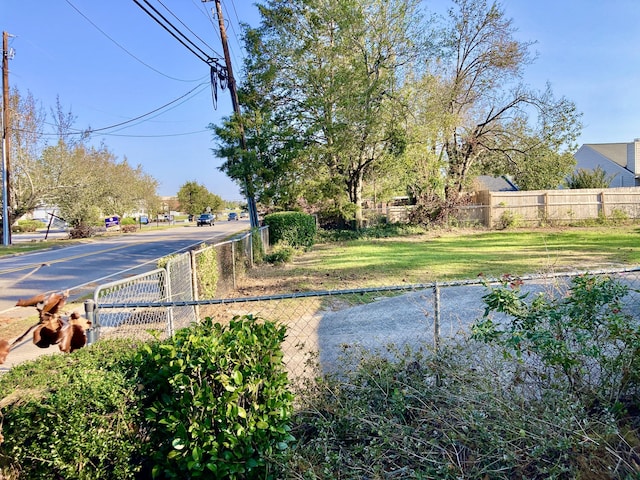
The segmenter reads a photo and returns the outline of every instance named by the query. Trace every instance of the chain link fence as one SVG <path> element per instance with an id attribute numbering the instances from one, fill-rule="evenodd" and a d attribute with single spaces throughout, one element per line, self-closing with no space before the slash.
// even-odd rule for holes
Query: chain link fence
<path id="1" fill-rule="evenodd" d="M 314 373 L 315 366 L 319 364 L 324 371 L 333 369 L 342 355 L 355 346 L 362 347 L 369 351 L 383 354 L 389 348 L 425 346 L 438 348 L 439 342 L 469 333 L 469 326 L 484 314 L 483 296 L 487 294 L 486 284 L 495 285 L 500 281 L 481 279 L 386 287 L 284 294 L 256 297 L 173 299 L 167 297 L 152 299 L 136 295 L 130 284 L 137 283 L 143 293 L 143 286 L 161 277 L 159 271 L 153 279 L 131 279 L 122 287 L 131 295 L 115 295 L 116 285 L 101 286 L 103 294 L 96 293 L 94 298 L 100 338 L 105 336 L 104 330 L 109 330 L 109 335 L 133 335 L 145 338 L 144 332 L 155 328 L 159 335 L 171 334 L 172 328 L 184 327 L 184 321 L 176 322 L 175 312 L 191 308 L 195 318 L 211 317 L 222 324 L 236 316 L 249 314 L 268 320 L 285 323 L 288 335 L 284 345 L 285 361 L 293 378 L 299 378 Z M 544 293 L 558 297 L 565 294 L 574 276 L 588 273 L 594 275 L 608 275 L 631 287 L 625 300 L 628 313 L 635 315 L 640 311 L 640 267 L 635 268 L 527 276 L 518 278 L 524 283 L 520 288 L 523 293 Z M 112 321 L 116 312 L 130 316 L 118 322 Z M 156 285 L 156 292 L 161 293 L 170 289 Z M 166 322 L 164 326 L 160 320 L 163 314 Z"/>
<path id="2" fill-rule="evenodd" d="M 172 335 L 175 330 L 186 327 L 200 317 L 199 305 L 192 303 L 200 298 L 210 298 L 216 295 L 223 296 L 235 288 L 238 276 L 254 264 L 254 244 L 269 246 L 268 227 L 262 227 L 231 240 L 213 245 L 203 244 L 199 249 L 167 257 L 165 266 L 143 274 L 101 285 L 94 291 L 92 303 L 86 306 L 87 312 L 94 325 L 89 340 L 112 337 L 132 337 L 147 339 L 154 337 L 165 338 Z M 142 303 L 147 305 L 133 308 L 101 308 L 106 305 Z M 254 235 L 261 240 L 254 242 Z M 151 306 L 159 302 L 162 306 Z"/>

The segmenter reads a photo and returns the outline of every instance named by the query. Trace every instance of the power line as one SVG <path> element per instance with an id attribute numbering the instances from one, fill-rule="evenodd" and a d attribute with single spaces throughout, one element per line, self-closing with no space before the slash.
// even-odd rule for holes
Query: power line
<path id="1" fill-rule="evenodd" d="M 132 53 L 119 43 L 113 38 L 104 31 L 97 25 L 88 17 L 81 11 L 69 0 L 65 0 L 68 5 L 70 6 L 81 16 L 90 24 L 108 39 L 130 56 L 137 61 L 146 67 L 155 72 L 169 79 L 184 82 L 192 82 L 200 80 L 200 79 L 187 80 L 173 77 L 162 72 L 156 69 L 142 60 Z"/>
<path id="2" fill-rule="evenodd" d="M 229 20 L 229 24 L 230 26 L 237 43 L 239 46 L 241 50 L 242 48 L 242 43 L 241 43 L 234 27 L 234 23 Z M 237 23 L 239 24 L 240 22 L 238 14 L 233 0 L 231 0 L 231 2 Z M 227 15 L 227 16 L 230 20 L 231 16 L 229 10 L 225 5 L 224 7 L 226 11 Z"/>
<path id="3" fill-rule="evenodd" d="M 214 53 L 219 57 L 223 56 L 221 55 L 194 32 L 164 4 L 161 0 L 157 0 L 170 14 L 192 34 L 205 45 Z"/>
<path id="4" fill-rule="evenodd" d="M 68 135 L 78 135 L 85 136 L 90 135 L 96 132 L 102 132 L 103 135 L 114 135 L 114 133 L 103 132 L 103 131 L 123 126 L 137 121 L 148 116 L 158 112 L 163 109 L 183 99 L 193 93 L 195 90 L 208 84 L 208 82 L 203 82 L 179 97 L 151 111 L 128 120 L 108 126 L 95 129 L 90 128 L 85 130 L 79 130 L 75 129 L 74 131 L 68 133 Z M 59 133 L 37 132 L 20 129 L 16 129 L 16 131 L 20 131 L 26 133 L 38 134 L 44 136 L 59 136 Z M 175 134 L 179 136 L 184 134 Z M 174 136 L 172 134 L 166 136 Z M 50 124 L 48 124 L 54 126 L 56 125 Z"/>
<path id="5" fill-rule="evenodd" d="M 144 114 L 120 123 L 97 129 L 90 129 L 86 132 L 89 134 L 96 132 L 110 129 L 114 128 L 131 123 L 145 117 L 157 112 L 178 101 L 187 96 L 197 89 L 206 83 L 202 83 L 195 87 L 188 92 L 181 96 L 151 111 Z"/>
<path id="6" fill-rule="evenodd" d="M 186 136 L 208 132 L 211 130 L 200 130 L 196 131 L 179 133 L 171 134 L 145 135 L 120 134 L 116 133 L 103 133 L 103 135 L 110 136 L 122 137 L 131 138 L 160 138 L 169 137 Z"/>
<path id="7" fill-rule="evenodd" d="M 138 6 L 171 35 L 203 62 L 209 65 L 213 62 L 217 62 L 217 59 L 212 57 L 193 42 L 170 22 L 154 7 L 146 0 L 142 0 L 163 20 L 160 20 L 150 11 L 137 0 L 133 0 Z M 187 45 L 186 40 L 191 46 Z M 198 53 L 194 50 L 197 50 L 201 53 Z"/>
<path id="8" fill-rule="evenodd" d="M 198 58 L 210 66 L 210 77 L 214 109 L 217 109 L 217 88 L 218 83 L 222 89 L 225 89 L 229 76 L 227 71 L 227 67 L 221 64 L 218 59 L 210 56 L 199 47 L 160 13 L 157 9 L 150 4 L 148 0 L 142 0 L 152 11 L 151 11 L 141 4 L 138 0 L 133 0 L 141 9 L 184 46 Z M 199 53 L 189 46 L 185 41 L 195 48 Z M 151 12 L 155 12 L 160 18 L 159 18 Z"/>
<path id="9" fill-rule="evenodd" d="M 104 132 L 100 135 L 109 136 L 121 137 L 134 138 L 157 138 L 168 137 L 185 136 L 203 133 L 210 131 L 208 130 L 201 130 L 189 132 L 176 133 L 170 134 L 146 135 L 123 134 Z M 42 136 L 59 136 L 58 133 L 39 132 L 35 132 L 22 129 L 13 129 L 16 131 L 27 133 L 36 133 Z M 75 132 L 69 133 L 69 135 L 81 135 L 85 132 L 79 131 Z"/>

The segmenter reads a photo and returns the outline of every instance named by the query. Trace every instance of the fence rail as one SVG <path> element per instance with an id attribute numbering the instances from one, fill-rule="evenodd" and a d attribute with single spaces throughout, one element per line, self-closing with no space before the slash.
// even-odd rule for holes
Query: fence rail
<path id="1" fill-rule="evenodd" d="M 437 348 L 441 341 L 469 331 L 469 325 L 482 316 L 484 310 L 483 299 L 487 283 L 495 285 L 499 280 L 474 279 L 457 281 L 330 291 L 302 292 L 265 296 L 238 298 L 181 299 L 157 298 L 153 300 L 131 297 L 117 301 L 114 297 L 95 296 L 95 311 L 100 337 L 116 335 L 139 335 L 145 339 L 154 328 L 159 336 L 171 334 L 172 313 L 181 309 L 199 309 L 197 318 L 211 317 L 222 324 L 237 315 L 252 314 L 261 318 L 282 323 L 287 326 L 288 335 L 284 345 L 285 361 L 290 372 L 295 377 L 306 376 L 310 359 L 317 359 L 323 369 L 333 369 L 344 350 L 356 345 L 375 351 L 383 351 L 391 344 L 400 348 L 407 345 L 427 344 Z M 520 277 L 523 292 L 556 294 L 565 292 L 573 276 L 586 274 L 612 276 L 631 287 L 626 299 L 628 311 L 635 315 L 640 309 L 640 267 L 633 268 L 537 275 Z M 106 327 L 103 318 L 112 318 L 113 312 L 129 312 L 129 317 L 116 325 Z M 154 312 L 146 317 L 147 323 L 141 321 L 139 312 Z M 173 329 L 184 323 L 174 321 Z M 159 320 L 163 311 L 165 324 Z M 111 286 L 106 289 L 112 291 L 115 287 Z M 105 327 L 107 335 L 101 331 Z"/>
<path id="2" fill-rule="evenodd" d="M 205 294 L 213 295 L 212 287 L 219 296 L 234 289 L 238 275 L 253 265 L 255 255 L 252 238 L 254 234 L 260 236 L 261 245 L 269 246 L 268 227 L 262 227 L 255 232 L 249 232 L 234 239 L 169 257 L 165 267 L 132 277 L 101 285 L 94 292 L 92 304 L 98 307 L 95 311 L 90 308 L 94 328 L 91 333 L 92 337 L 134 336 L 147 339 L 156 334 L 161 338 L 172 335 L 175 330 L 187 326 L 200 317 L 199 305 L 193 302 Z M 214 285 L 210 285 L 208 279 L 198 273 L 210 273 L 206 262 L 210 257 L 217 266 L 217 274 L 210 276 L 215 279 Z M 112 308 L 103 312 L 103 305 L 128 304 L 136 302 L 144 302 L 137 308 Z"/>
<path id="3" fill-rule="evenodd" d="M 525 225 L 535 225 L 547 222 L 563 223 L 604 218 L 621 218 L 640 219 L 640 187 L 622 187 L 605 189 L 579 189 L 493 192 L 487 191 L 476 192 L 471 198 L 471 203 L 458 207 L 457 219 L 462 223 L 482 225 L 491 228 L 498 226 L 506 214 L 511 218 L 517 217 L 519 222 Z M 383 209 L 368 209 L 364 214 L 371 218 L 382 215 L 386 217 L 388 222 L 407 222 L 413 206 L 388 206 Z"/>

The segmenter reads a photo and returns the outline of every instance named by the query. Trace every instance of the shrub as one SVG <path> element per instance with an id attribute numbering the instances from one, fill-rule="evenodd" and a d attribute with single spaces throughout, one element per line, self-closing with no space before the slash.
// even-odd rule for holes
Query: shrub
<path id="1" fill-rule="evenodd" d="M 599 166 L 594 169 L 579 169 L 571 174 L 566 180 L 566 186 L 570 189 L 603 188 L 608 188 L 615 177 L 615 174 L 610 176 Z"/>
<path id="2" fill-rule="evenodd" d="M 420 226 L 400 223 L 392 223 L 388 224 L 381 224 L 371 227 L 364 228 L 357 230 L 327 230 L 323 229 L 319 230 L 318 235 L 321 241 L 330 242 L 335 242 L 375 238 L 387 238 L 411 235 L 417 235 L 425 233 L 425 228 Z"/>
<path id="3" fill-rule="evenodd" d="M 620 225 L 625 224 L 629 220 L 629 216 L 625 210 L 621 209 L 613 209 L 609 217 L 609 221 L 614 225 Z"/>
<path id="4" fill-rule="evenodd" d="M 36 220 L 19 220 L 16 225 L 12 225 L 12 233 L 29 233 L 36 232 L 37 229 L 45 227 L 45 225 L 43 222 Z"/>
<path id="5" fill-rule="evenodd" d="M 501 285 L 491 289 L 485 297 L 486 308 L 484 317 L 473 325 L 474 338 L 498 346 L 506 356 L 513 356 L 524 362 L 526 358 L 528 369 L 542 381 L 556 384 L 571 391 L 585 406 L 602 405 L 610 407 L 638 393 L 640 384 L 640 327 L 636 319 L 624 311 L 624 299 L 630 288 L 606 276 L 583 275 L 572 278 L 570 292 L 558 299 L 541 293 L 528 302 L 528 294 L 520 291 L 521 282 L 508 276 L 503 277 Z M 491 312 L 501 312 L 509 317 L 507 322 L 496 323 L 490 317 Z"/>
<path id="6" fill-rule="evenodd" d="M 172 254 L 159 258 L 156 264 L 156 268 L 166 269 L 168 263 L 178 256 L 178 254 Z"/>
<path id="7" fill-rule="evenodd" d="M 154 464 L 153 472 L 156 478 L 192 478 L 196 477 L 234 479 L 269 478 L 266 457 L 286 449 L 292 439 L 288 426 L 292 408 L 292 395 L 287 388 L 288 380 L 282 361 L 281 344 L 285 337 L 285 327 L 269 322 L 260 322 L 252 316 L 236 317 L 226 327 L 207 318 L 200 324 L 188 329 L 179 330 L 173 338 L 150 346 L 141 352 L 142 377 L 149 402 L 146 412 L 147 423 Z"/>
<path id="8" fill-rule="evenodd" d="M 119 223 L 121 226 L 132 225 L 137 225 L 138 223 L 135 218 L 131 217 L 119 217 Z"/>
<path id="9" fill-rule="evenodd" d="M 275 264 L 287 263 L 292 259 L 295 253 L 295 249 L 287 245 L 279 244 L 274 247 L 271 252 L 264 256 L 264 261 L 268 263 Z"/>
<path id="10" fill-rule="evenodd" d="M 132 233 L 137 231 L 138 230 L 138 226 L 134 224 L 126 224 L 121 226 L 121 232 L 124 233 Z"/>
<path id="11" fill-rule="evenodd" d="M 210 245 L 202 244 L 196 252 L 196 270 L 198 285 L 198 293 L 205 298 L 214 298 L 216 293 L 219 274 L 217 255 L 215 247 Z"/>
<path id="12" fill-rule="evenodd" d="M 269 226 L 269 239 L 271 244 L 285 243 L 295 248 L 299 247 L 306 248 L 310 248 L 314 243 L 317 229 L 315 219 L 313 216 L 300 212 L 277 212 L 265 216 L 264 223 Z"/>
<path id="13" fill-rule="evenodd" d="M 533 395 L 515 382 L 509 382 L 503 372 L 513 367 L 509 361 L 484 349 L 480 343 L 442 345 L 438 352 L 390 348 L 376 354 L 350 345 L 337 373 L 322 377 L 318 383 L 309 383 L 298 397 L 303 403 L 294 418 L 292 430 L 298 441 L 287 457 L 284 480 L 338 478 L 343 480 L 380 479 L 490 479 L 495 480 L 528 479 L 625 479 L 638 478 L 637 464 L 634 459 L 638 441 L 637 431 L 624 431 L 610 415 L 587 411 L 566 391 L 552 389 Z"/>
<path id="14" fill-rule="evenodd" d="M 501 229 L 516 228 L 522 226 L 523 222 L 522 216 L 510 210 L 505 210 L 500 216 L 496 224 L 496 228 Z"/>
<path id="15" fill-rule="evenodd" d="M 136 400 L 137 383 L 135 374 L 128 373 L 132 367 L 134 347 L 131 341 L 103 341 L 69 355 L 57 355 L 45 356 L 35 361 L 17 365 L 0 377 L 0 395 L 2 407 L 2 435 L 5 439 L 0 445 L 0 464 L 4 470 L 20 471 L 20 478 L 111 479 L 132 479 L 140 469 L 139 451 L 142 443 L 136 427 L 139 422 Z"/>

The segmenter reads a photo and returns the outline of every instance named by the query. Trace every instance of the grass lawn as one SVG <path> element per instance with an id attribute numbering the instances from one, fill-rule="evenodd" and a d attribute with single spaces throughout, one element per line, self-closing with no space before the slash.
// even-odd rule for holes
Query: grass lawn
<path id="1" fill-rule="evenodd" d="M 340 243 L 317 244 L 311 251 L 296 256 L 290 264 L 278 266 L 263 266 L 250 271 L 242 289 L 245 294 L 255 288 L 270 291 L 322 290 L 416 283 L 426 283 L 438 280 L 471 279 L 482 273 L 488 277 L 497 277 L 506 273 L 518 275 L 563 271 L 579 271 L 640 265 L 640 227 L 636 225 L 581 228 L 544 228 L 492 231 L 437 231 L 405 237 L 354 240 Z"/>

